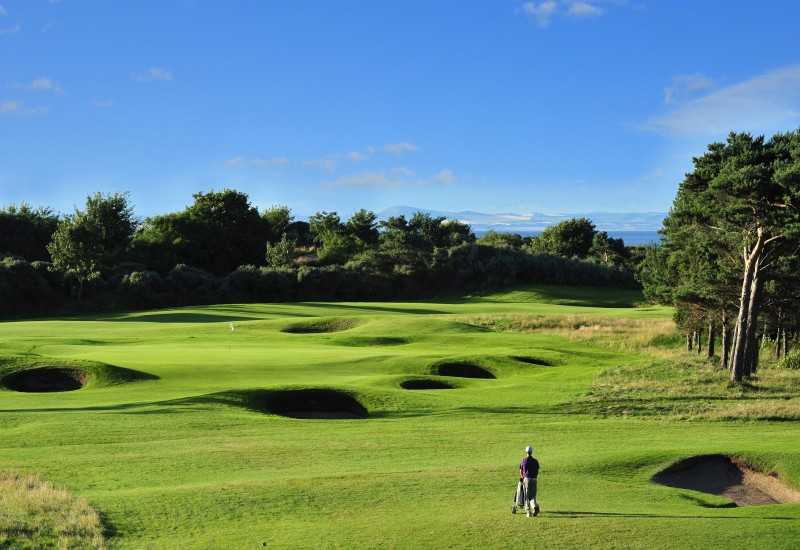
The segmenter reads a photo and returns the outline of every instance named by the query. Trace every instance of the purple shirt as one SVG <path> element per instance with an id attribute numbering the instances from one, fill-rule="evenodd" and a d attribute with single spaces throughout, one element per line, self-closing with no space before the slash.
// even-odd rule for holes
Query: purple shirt
<path id="1" fill-rule="evenodd" d="M 537 478 L 540 466 L 538 460 L 530 456 L 526 456 L 520 463 L 520 469 L 522 472 L 523 477 L 530 478 Z"/>

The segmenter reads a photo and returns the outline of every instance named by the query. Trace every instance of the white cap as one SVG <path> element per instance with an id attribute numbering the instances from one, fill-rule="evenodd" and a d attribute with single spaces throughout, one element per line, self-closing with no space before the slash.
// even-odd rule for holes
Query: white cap
<path id="1" fill-rule="evenodd" d="M 533 450 L 531 446 L 527 446 L 525 450 L 526 453 L 531 453 Z"/>

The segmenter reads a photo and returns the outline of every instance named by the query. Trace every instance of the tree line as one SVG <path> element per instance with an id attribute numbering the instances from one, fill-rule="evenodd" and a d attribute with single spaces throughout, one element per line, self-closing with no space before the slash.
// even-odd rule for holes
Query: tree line
<path id="1" fill-rule="evenodd" d="M 675 306 L 675 321 L 687 332 L 687 348 L 700 345 L 702 333 L 708 333 L 708 356 L 714 356 L 716 336 L 721 340 L 720 365 L 729 370 L 732 381 L 739 381 L 756 373 L 759 365 L 759 351 L 767 340 L 774 345 L 776 357 L 786 356 L 789 342 L 800 327 L 800 166 L 800 135 L 799 131 L 775 134 L 770 140 L 745 133 L 731 133 L 725 143 L 712 143 L 702 156 L 693 158 L 693 169 L 681 183 L 672 207 L 661 231 L 664 237 L 660 244 L 648 248 L 638 276 L 647 297 L 653 301 Z"/>
<path id="2" fill-rule="evenodd" d="M 288 206 L 273 206 L 260 212 L 243 192 L 227 189 L 193 194 L 194 202 L 184 210 L 137 219 L 127 193 L 95 194 L 87 197 L 84 207 L 62 216 L 46 207 L 34 208 L 27 204 L 6 206 L 0 212 L 0 316 L 21 316 L 50 312 L 158 307 L 242 301 L 386 300 L 424 297 L 465 290 L 483 291 L 521 283 L 540 283 L 619 287 L 636 287 L 633 271 L 642 254 L 596 229 L 589 219 L 571 219 L 546 229 L 538 238 L 490 232 L 478 239 L 468 224 L 419 212 L 379 221 L 376 214 L 361 208 L 345 221 L 335 212 L 318 212 L 306 221 L 295 220 Z"/>

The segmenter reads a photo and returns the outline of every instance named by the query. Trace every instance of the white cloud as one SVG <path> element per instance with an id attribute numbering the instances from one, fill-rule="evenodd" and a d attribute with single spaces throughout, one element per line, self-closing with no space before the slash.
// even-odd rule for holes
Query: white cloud
<path id="1" fill-rule="evenodd" d="M 7 13 L 4 7 L 0 3 L 0 17 L 5 16 Z"/>
<path id="2" fill-rule="evenodd" d="M 56 82 L 48 78 L 41 77 L 27 84 L 17 83 L 13 83 L 7 87 L 11 88 L 38 91 L 49 91 L 57 94 L 61 94 L 65 93 L 62 87 Z"/>
<path id="3" fill-rule="evenodd" d="M 664 89 L 664 103 L 668 105 L 685 97 L 699 90 L 710 88 L 714 86 L 714 81 L 702 73 L 699 72 L 692 74 L 679 75 L 672 78 L 672 85 Z"/>
<path id="4" fill-rule="evenodd" d="M 158 67 L 151 67 L 146 71 L 138 74 L 134 76 L 134 80 L 140 82 L 163 81 L 173 81 L 173 76 L 172 72 L 166 69 Z"/>
<path id="5" fill-rule="evenodd" d="M 663 135 L 680 136 L 723 136 L 732 131 L 746 131 L 756 134 L 790 130 L 800 125 L 800 64 L 767 72 L 745 81 L 714 90 L 703 96 L 680 102 L 672 101 L 676 96 L 671 96 L 670 111 L 651 117 L 637 126 L 638 129 Z"/>
<path id="6" fill-rule="evenodd" d="M 413 178 L 415 172 L 403 166 L 389 170 L 379 171 L 363 171 L 357 174 L 343 176 L 333 181 L 325 182 L 323 185 L 331 187 L 364 187 L 387 188 L 396 188 L 401 187 L 408 182 L 409 178 Z"/>
<path id="7" fill-rule="evenodd" d="M 452 170 L 444 169 L 439 172 L 435 177 L 434 175 L 433 181 L 442 185 L 451 185 L 456 182 L 456 177 Z"/>
<path id="8" fill-rule="evenodd" d="M 319 168 L 331 172 L 335 170 L 337 166 L 336 156 L 332 155 L 329 155 L 324 158 L 318 159 L 310 159 L 302 161 L 302 165 L 307 167 L 314 168 Z"/>
<path id="9" fill-rule="evenodd" d="M 535 21 L 538 26 L 542 28 L 547 28 L 555 17 L 566 16 L 577 18 L 599 17 L 605 14 L 607 9 L 598 5 L 604 3 L 611 3 L 617 5 L 627 5 L 626 0 L 547 0 L 540 2 L 525 2 L 522 6 L 522 11 L 528 16 Z"/>
<path id="10" fill-rule="evenodd" d="M 347 158 L 352 162 L 365 162 L 371 159 L 374 153 L 374 148 L 369 147 L 366 153 L 362 153 L 357 151 L 353 151 L 347 154 Z"/>
<path id="11" fill-rule="evenodd" d="M 605 13 L 605 9 L 586 2 L 579 1 L 571 5 L 568 12 L 569 15 L 577 17 L 594 17 L 602 15 Z"/>
<path id="12" fill-rule="evenodd" d="M 543 28 L 548 26 L 550 23 L 550 19 L 557 13 L 557 4 L 553 1 L 546 1 L 538 4 L 538 5 L 533 2 L 527 2 L 523 4 L 522 8 L 524 12 L 535 20 L 539 26 Z"/>
<path id="13" fill-rule="evenodd" d="M 43 106 L 33 107 L 29 108 L 25 106 L 23 102 L 17 101 L 6 101 L 0 104 L 0 116 L 17 116 L 21 117 L 46 114 L 51 108 Z"/>
<path id="14" fill-rule="evenodd" d="M 288 159 L 282 157 L 278 158 L 266 159 L 257 157 L 253 158 L 249 158 L 244 156 L 236 156 L 225 161 L 225 165 L 231 167 L 248 167 L 258 169 L 264 169 L 274 167 L 284 166 L 288 164 Z"/>
<path id="15" fill-rule="evenodd" d="M 96 108 L 110 108 L 115 106 L 115 101 L 110 99 L 108 100 L 97 100 L 93 101 L 91 105 Z"/>
<path id="16" fill-rule="evenodd" d="M 0 35 L 7 35 L 18 34 L 21 30 L 21 25 L 14 26 L 16 27 L 5 29 L 0 29 Z"/>
<path id="17" fill-rule="evenodd" d="M 387 144 L 383 148 L 384 151 L 397 156 L 401 156 L 409 152 L 413 152 L 418 150 L 417 146 L 408 142 L 402 142 L 400 143 Z"/>
<path id="18" fill-rule="evenodd" d="M 284 166 L 288 164 L 288 159 L 282 157 L 280 158 L 265 159 L 261 158 L 254 158 L 249 161 L 249 165 L 254 168 L 263 169 L 280 166 Z"/>

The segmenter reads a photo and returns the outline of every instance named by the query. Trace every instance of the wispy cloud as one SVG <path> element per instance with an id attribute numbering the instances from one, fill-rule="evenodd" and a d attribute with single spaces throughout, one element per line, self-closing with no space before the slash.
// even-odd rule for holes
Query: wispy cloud
<path id="1" fill-rule="evenodd" d="M 20 25 L 16 25 L 15 27 L 3 29 L 0 29 L 0 35 L 10 35 L 17 34 L 21 31 L 21 27 Z"/>
<path id="2" fill-rule="evenodd" d="M 406 153 L 413 152 L 417 151 L 419 148 L 415 145 L 411 143 L 407 142 L 388 144 L 383 147 L 384 151 L 397 156 L 402 156 Z"/>
<path id="3" fill-rule="evenodd" d="M 151 67 L 146 71 L 135 75 L 134 80 L 138 82 L 167 81 L 173 81 L 173 76 L 172 72 L 166 69 L 158 67 Z"/>
<path id="4" fill-rule="evenodd" d="M 433 177 L 433 182 L 443 185 L 451 185 L 455 183 L 457 179 L 453 171 L 448 169 L 443 169 L 439 173 Z"/>
<path id="5" fill-rule="evenodd" d="M 679 75 L 672 78 L 672 84 L 664 89 L 664 103 L 668 105 L 685 98 L 693 93 L 697 91 L 714 87 L 714 81 L 702 73 L 698 72 L 693 74 Z"/>
<path id="6" fill-rule="evenodd" d="M 369 147 L 366 153 L 364 153 L 357 151 L 353 151 L 347 154 L 347 159 L 352 162 L 356 163 L 369 161 L 372 157 L 374 153 L 374 148 Z"/>
<path id="7" fill-rule="evenodd" d="M 668 112 L 650 117 L 638 125 L 637 129 L 663 135 L 680 136 L 715 136 L 733 131 L 748 131 L 754 133 L 767 133 L 791 129 L 800 125 L 800 73 L 800 65 L 793 65 L 756 76 L 748 80 L 713 90 L 702 96 L 679 102 L 674 92 L 669 95 Z M 702 83 L 702 78 L 688 80 Z"/>
<path id="8" fill-rule="evenodd" d="M 259 158 L 250 158 L 243 156 L 239 156 L 228 159 L 225 163 L 226 166 L 233 167 L 247 167 L 259 169 L 264 169 L 274 167 L 281 167 L 288 164 L 288 159 L 282 157 L 269 159 Z"/>
<path id="9" fill-rule="evenodd" d="M 111 99 L 106 100 L 96 100 L 91 103 L 92 106 L 99 109 L 104 109 L 111 108 L 115 106 L 115 101 Z"/>
<path id="10" fill-rule="evenodd" d="M 569 6 L 568 14 L 575 17 L 594 17 L 602 15 L 605 13 L 605 9 L 589 3 L 587 2 L 580 1 Z"/>
<path id="11" fill-rule="evenodd" d="M 329 155 L 324 158 L 314 159 L 308 159 L 301 162 L 303 166 L 311 168 L 317 168 L 325 170 L 331 172 L 335 171 L 337 166 L 337 157 L 334 155 Z"/>
<path id="12" fill-rule="evenodd" d="M 9 85 L 8 88 L 36 91 L 47 91 L 59 94 L 65 93 L 62 87 L 56 82 L 48 78 L 42 77 L 32 81 L 32 82 L 25 84 L 16 82 Z"/>
<path id="13" fill-rule="evenodd" d="M 539 2 L 526 2 L 522 4 L 522 12 L 532 19 L 539 27 L 544 28 L 548 27 L 554 18 L 560 16 L 568 16 L 574 18 L 581 18 L 598 17 L 604 15 L 607 10 L 599 4 L 607 3 L 613 0 L 594 0 L 590 1 L 582 0 L 547 0 Z M 614 0 L 614 4 L 625 4 L 626 2 L 618 0 Z"/>
<path id="14" fill-rule="evenodd" d="M 531 2 L 527 2 L 523 4 L 522 8 L 525 13 L 536 21 L 539 26 L 543 28 L 549 26 L 551 19 L 558 11 L 558 6 L 556 2 L 551 1 L 537 3 Z"/>
<path id="15" fill-rule="evenodd" d="M 1 3 L 0 6 L 0 17 L 2 17 L 6 15 L 7 13 L 3 5 Z"/>
<path id="16" fill-rule="evenodd" d="M 22 117 L 46 114 L 51 108 L 43 106 L 31 107 L 26 107 L 24 103 L 20 101 L 6 101 L 0 104 L 0 116 L 13 116 Z"/>
<path id="17" fill-rule="evenodd" d="M 414 174 L 410 169 L 403 167 L 400 167 L 389 170 L 375 171 L 363 171 L 359 173 L 350 175 L 346 175 L 332 181 L 324 182 L 323 185 L 331 187 L 362 187 L 385 188 L 397 188 L 402 186 L 408 182 L 409 178 L 413 178 Z"/>

